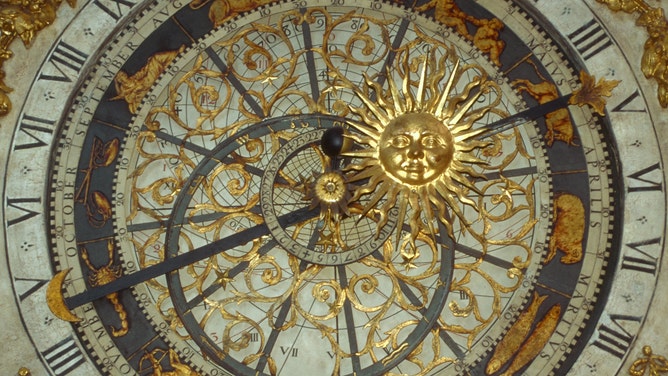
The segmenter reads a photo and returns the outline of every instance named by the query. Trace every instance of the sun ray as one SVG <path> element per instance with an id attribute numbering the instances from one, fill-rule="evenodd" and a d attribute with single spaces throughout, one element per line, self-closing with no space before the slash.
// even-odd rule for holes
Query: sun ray
<path id="1" fill-rule="evenodd" d="M 382 129 L 382 123 L 370 116 L 369 112 L 364 109 L 360 108 L 351 107 L 351 111 L 361 117 L 364 125 L 363 126 L 359 126 L 358 130 L 370 136 L 377 135 L 378 131 Z"/>
<path id="2" fill-rule="evenodd" d="M 482 127 L 472 129 L 476 123 L 500 103 L 500 89 L 495 82 L 489 81 L 481 66 L 461 63 L 454 46 L 434 46 L 422 56 L 410 58 L 408 51 L 400 52 L 393 69 L 387 68 L 387 86 L 385 90 L 368 76 L 364 76 L 365 89 L 349 87 L 361 102 L 361 106 L 349 105 L 351 112 L 360 118 L 350 123 L 352 132 L 357 135 L 349 137 L 362 147 L 341 154 L 355 159 L 346 169 L 349 184 L 357 184 L 353 196 L 357 198 L 366 197 L 362 216 L 378 208 L 377 234 L 388 222 L 388 214 L 392 209 L 397 212 L 399 223 L 408 223 L 407 243 L 401 243 L 404 230 L 397 227 L 394 239 L 395 247 L 416 247 L 415 241 L 426 232 L 434 241 L 438 230 L 433 222 L 434 218 L 442 224 L 450 237 L 454 237 L 453 221 L 459 221 L 463 230 L 479 218 L 467 219 L 463 207 L 471 207 L 480 218 L 481 212 L 477 202 L 468 197 L 472 193 L 481 194 L 476 182 L 485 179 L 482 171 L 486 162 L 475 155 L 476 151 L 488 146 L 489 142 L 474 139 L 487 131 Z M 480 102 L 483 94 L 490 98 Z M 420 66 L 412 70 L 416 61 Z M 493 99 L 489 93 L 497 94 Z"/>
<path id="3" fill-rule="evenodd" d="M 352 122 L 348 122 L 351 126 L 364 134 L 364 135 L 350 133 L 348 132 L 344 133 L 344 137 L 350 139 L 354 143 L 359 145 L 364 144 L 369 145 L 373 149 L 377 145 L 378 133 L 374 130 L 361 124 L 353 124 Z"/>
<path id="4" fill-rule="evenodd" d="M 408 194 L 408 200 L 412 208 L 419 208 L 419 210 L 413 210 L 410 221 L 411 237 L 413 239 L 417 238 L 418 233 L 421 229 L 420 222 L 421 216 L 424 209 L 419 203 L 420 197 L 416 194 Z M 429 206 L 428 201 L 425 201 L 425 206 L 427 207 Z M 432 232 L 429 233 L 433 236 L 435 234 Z"/>
<path id="5" fill-rule="evenodd" d="M 453 68 L 450 76 L 442 93 L 434 114 L 437 118 L 441 118 L 443 115 L 443 110 L 446 106 L 446 103 L 449 97 L 454 85 L 459 72 L 460 61 L 457 59 Z"/>
<path id="6" fill-rule="evenodd" d="M 474 96 L 469 97 L 467 101 L 463 105 L 462 104 L 449 120 L 453 124 L 458 124 L 463 117 L 468 114 L 470 115 L 469 111 L 473 105 L 477 102 L 481 95 L 485 93 L 484 88 L 480 88 L 477 92 L 472 95 Z"/>
<path id="7" fill-rule="evenodd" d="M 426 75 L 427 70 L 429 51 L 428 54 L 424 56 L 423 62 L 420 73 L 419 81 L 416 98 L 416 102 L 418 106 L 417 110 L 421 110 L 424 108 L 421 108 L 424 103 L 424 97 L 426 89 L 425 84 L 426 86 L 427 73 Z"/>
<path id="8" fill-rule="evenodd" d="M 376 191 L 375 193 L 365 205 L 362 215 L 364 215 L 370 211 L 371 209 L 375 207 L 377 203 L 381 201 L 390 191 L 393 186 L 384 181 L 378 181 L 374 187 L 375 188 L 378 184 L 382 183 L 380 187 Z M 371 191 L 367 193 L 372 193 L 374 190 L 370 190 Z M 352 198 L 355 200 L 355 197 Z"/>
<path id="9" fill-rule="evenodd" d="M 454 135 L 455 142 L 459 143 L 461 142 L 470 140 L 489 131 L 489 129 L 485 128 L 477 128 L 479 129 L 474 129 L 469 131 L 465 131 L 460 133 L 455 136 Z"/>
<path id="10" fill-rule="evenodd" d="M 390 121 L 391 117 L 385 108 L 387 104 L 383 103 L 382 89 L 379 84 L 375 82 L 364 71 L 363 76 L 365 82 L 370 89 L 375 92 L 377 97 L 376 101 L 365 95 L 360 97 L 367 107 L 380 122 L 382 125 L 386 124 Z M 382 128 L 378 128 L 378 130 L 382 130 Z"/>
<path id="11" fill-rule="evenodd" d="M 374 157 L 376 153 L 374 150 L 370 149 L 362 149 L 360 150 L 354 150 L 342 153 L 340 155 L 345 157 L 362 158 L 369 158 Z"/>
<path id="12" fill-rule="evenodd" d="M 404 96 L 405 105 L 406 109 L 406 113 L 414 112 L 414 104 L 412 92 L 410 84 L 410 65 L 408 59 L 408 54 L 404 54 L 402 61 L 402 67 L 404 71 L 404 76 L 402 82 L 402 92 Z"/>
<path id="13" fill-rule="evenodd" d="M 394 103 L 394 109 L 397 114 L 405 113 L 406 111 L 405 103 L 401 99 L 399 90 L 394 80 L 388 79 L 388 83 L 389 89 L 390 94 Z M 388 66 L 386 76 L 389 78 L 391 78 L 391 72 Z"/>
<path id="14" fill-rule="evenodd" d="M 450 219 L 448 215 L 447 207 L 445 203 L 445 200 L 441 199 L 440 195 L 434 186 L 428 186 L 429 196 L 429 201 L 424 202 L 430 202 L 436 207 L 438 213 L 437 218 L 446 228 L 446 230 L 449 236 L 454 239 L 454 233 L 452 224 Z"/>
<path id="15" fill-rule="evenodd" d="M 358 173 L 352 176 L 347 180 L 350 182 L 354 182 L 366 179 L 373 179 L 373 178 L 378 176 L 379 172 L 383 172 L 380 166 L 375 166 L 374 168 L 370 168 L 362 170 Z"/>
<path id="16" fill-rule="evenodd" d="M 356 191 L 353 197 L 353 201 L 355 201 L 363 195 L 373 193 L 376 188 L 379 184 L 384 183 L 386 180 L 381 177 L 382 170 L 379 166 L 376 168 L 369 169 L 374 173 L 370 178 L 368 183 L 356 190 Z M 348 180 L 353 182 L 357 179 L 352 178 L 354 179 Z M 387 193 L 387 191 L 384 191 L 383 194 Z M 381 197 L 378 199 L 382 199 L 382 195 Z M 377 202 L 375 200 L 374 204 Z"/>

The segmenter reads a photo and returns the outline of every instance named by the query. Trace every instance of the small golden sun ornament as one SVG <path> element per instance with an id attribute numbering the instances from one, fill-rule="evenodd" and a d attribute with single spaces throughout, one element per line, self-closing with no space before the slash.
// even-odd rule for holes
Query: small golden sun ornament
<path id="1" fill-rule="evenodd" d="M 473 166 L 486 163 L 474 155 L 476 150 L 486 147 L 488 143 L 477 139 L 486 129 L 473 129 L 473 124 L 500 103 L 501 90 L 495 82 L 488 80 L 481 67 L 474 65 L 462 65 L 453 47 L 445 49 L 433 49 L 428 53 L 412 60 L 406 55 L 399 57 L 399 69 L 387 69 L 388 89 L 384 91 L 379 84 L 365 75 L 366 88 L 350 87 L 364 105 L 359 107 L 350 106 L 351 111 L 361 117 L 362 121 L 352 123 L 351 127 L 357 131 L 347 134 L 360 148 L 341 154 L 356 161 L 346 167 L 350 182 L 368 181 L 355 189 L 352 201 L 366 195 L 371 195 L 364 208 L 365 213 L 380 204 L 381 219 L 378 224 L 378 230 L 388 221 L 382 214 L 397 206 L 399 210 L 399 223 L 409 215 L 410 236 L 409 243 L 413 248 L 420 232 L 427 226 L 427 232 L 433 236 L 438 232 L 434 227 L 433 218 L 437 218 L 454 239 L 452 212 L 460 221 L 463 229 L 470 225 L 463 212 L 461 204 L 467 205 L 480 212 L 476 202 L 467 196 L 470 191 L 477 191 L 473 179 L 484 178 Z M 396 245 L 400 243 L 401 231 L 397 231 Z M 483 94 L 492 100 L 478 101 Z M 401 82 L 401 89 L 395 79 Z M 416 73 L 417 79 L 411 79 Z"/>

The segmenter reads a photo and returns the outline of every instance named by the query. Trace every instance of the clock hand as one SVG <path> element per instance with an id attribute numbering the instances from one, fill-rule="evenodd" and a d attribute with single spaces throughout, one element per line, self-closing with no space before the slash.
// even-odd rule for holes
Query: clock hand
<path id="1" fill-rule="evenodd" d="M 75 308 L 116 292 L 179 269 L 212 256 L 270 233 L 265 223 L 245 229 L 229 236 L 193 250 L 179 255 L 131 274 L 125 275 L 109 283 L 92 288 L 71 297 L 64 298 L 62 292 L 62 286 L 67 275 L 71 269 L 64 270 L 56 274 L 47 287 L 47 303 L 52 312 L 59 318 L 66 321 L 81 321 L 78 317 L 70 311 Z M 277 218 L 281 226 L 289 226 L 317 216 L 318 210 L 302 208 Z"/>
<path id="2" fill-rule="evenodd" d="M 484 131 L 478 135 L 477 138 L 482 139 L 505 131 L 521 125 L 533 120 L 565 107 L 568 105 L 573 94 L 567 94 L 551 101 L 544 103 L 491 123 L 481 128 L 476 129 L 476 131 Z"/>
<path id="3" fill-rule="evenodd" d="M 349 150 L 352 143 L 350 139 L 345 137 L 345 132 L 344 127 L 336 126 L 326 130 L 323 135 L 321 141 L 321 150 L 331 159 L 331 168 L 334 172 L 339 169 L 340 159 L 340 154 L 345 151 Z"/>
<path id="4" fill-rule="evenodd" d="M 613 89 L 621 82 L 614 80 L 610 81 L 602 78 L 597 82 L 594 76 L 592 76 L 583 71 L 580 74 L 581 87 L 573 92 L 562 96 L 507 117 L 488 124 L 486 126 L 472 130 L 467 134 L 460 136 L 463 140 L 473 138 L 482 139 L 518 126 L 546 115 L 569 105 L 577 105 L 581 107 L 585 105 L 591 106 L 599 115 L 604 116 L 604 108 L 606 104 L 604 97 L 610 97 Z"/>

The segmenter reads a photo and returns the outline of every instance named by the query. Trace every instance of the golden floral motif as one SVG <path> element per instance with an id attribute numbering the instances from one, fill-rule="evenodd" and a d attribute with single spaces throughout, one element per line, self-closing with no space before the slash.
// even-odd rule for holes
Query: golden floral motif
<path id="1" fill-rule="evenodd" d="M 662 107 L 668 108 L 668 40 L 665 35 L 668 35 L 668 21 L 665 16 L 664 11 L 661 7 L 652 7 L 644 0 L 596 0 L 606 5 L 612 10 L 616 12 L 621 11 L 631 14 L 638 13 L 637 25 L 646 27 L 649 37 L 644 46 L 644 52 L 641 61 L 641 69 L 646 78 L 656 80 L 658 85 L 657 97 Z"/>
<path id="2" fill-rule="evenodd" d="M 40 31 L 54 22 L 56 18 L 56 12 L 63 0 L 34 0 L 30 1 L 20 0 L 0 0 L 0 116 L 5 116 L 11 111 L 12 105 L 8 95 L 12 90 L 4 81 L 6 74 L 2 67 L 3 63 L 14 55 L 9 48 L 12 42 L 17 38 L 20 38 L 26 48 L 30 47 L 35 37 Z M 76 0 L 67 0 L 67 2 L 72 8 L 76 6 Z"/>
<path id="3" fill-rule="evenodd" d="M 581 106 L 590 105 L 600 116 L 605 116 L 604 109 L 605 111 L 606 100 L 603 98 L 612 96 L 612 90 L 622 81 L 616 80 L 607 80 L 601 77 L 597 82 L 595 77 L 588 74 L 584 71 L 580 71 L 580 80 L 582 84 L 578 90 L 574 91 L 568 103 Z"/>
<path id="4" fill-rule="evenodd" d="M 651 346 L 647 345 L 642 347 L 643 356 L 634 361 L 629 370 L 629 374 L 632 376 L 643 376 L 647 375 L 652 376 L 657 376 L 668 373 L 668 360 L 663 356 L 654 354 Z"/>

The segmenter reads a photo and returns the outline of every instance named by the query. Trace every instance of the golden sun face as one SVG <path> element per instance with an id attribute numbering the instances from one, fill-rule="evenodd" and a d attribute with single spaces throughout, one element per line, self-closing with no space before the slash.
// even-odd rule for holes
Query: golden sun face
<path id="1" fill-rule="evenodd" d="M 346 136 L 354 140 L 358 148 L 343 154 L 356 160 L 345 169 L 349 172 L 349 182 L 366 181 L 355 190 L 353 200 L 366 196 L 370 197 L 365 206 L 365 212 L 380 205 L 381 217 L 377 228 L 382 228 L 388 220 L 382 215 L 395 206 L 399 208 L 399 221 L 410 224 L 410 242 L 413 246 L 420 232 L 425 231 L 433 237 L 437 232 L 432 219 L 437 218 L 453 238 L 453 218 L 458 217 L 464 230 L 469 224 L 463 215 L 462 204 L 467 205 L 480 212 L 476 202 L 468 197 L 469 191 L 477 191 L 473 179 L 484 178 L 473 166 L 485 162 L 474 155 L 477 150 L 486 147 L 488 143 L 475 139 L 485 130 L 473 128 L 474 123 L 500 103 L 500 89 L 496 83 L 488 80 L 482 68 L 476 65 L 462 65 L 453 47 L 442 50 L 434 49 L 427 54 L 411 60 L 405 55 L 399 58 L 398 70 L 387 69 L 388 89 L 384 90 L 369 78 L 365 76 L 366 88 L 350 87 L 364 104 L 360 107 L 351 106 L 350 110 L 363 120 L 350 126 L 356 131 Z M 478 100 L 482 94 L 497 98 L 480 104 Z M 397 231 L 397 244 L 399 244 L 401 231 Z"/>
<path id="2" fill-rule="evenodd" d="M 401 115 L 391 121 L 380 135 L 379 144 L 379 160 L 386 173 L 395 179 L 398 183 L 419 186 L 430 182 L 442 175 L 449 166 L 454 154 L 453 139 L 448 127 L 431 114 L 427 113 L 412 113 Z"/>

